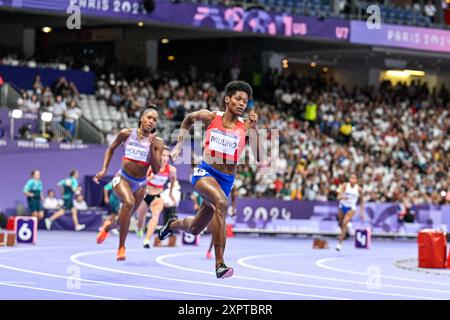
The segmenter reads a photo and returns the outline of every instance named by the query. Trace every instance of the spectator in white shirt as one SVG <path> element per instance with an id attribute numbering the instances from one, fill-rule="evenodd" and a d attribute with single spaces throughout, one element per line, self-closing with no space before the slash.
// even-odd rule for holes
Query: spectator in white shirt
<path id="1" fill-rule="evenodd" d="M 63 100 L 61 95 L 57 95 L 56 97 L 56 101 L 54 102 L 53 109 L 54 120 L 61 123 L 63 119 L 64 113 L 65 113 L 67 109 L 66 102 Z"/>
<path id="2" fill-rule="evenodd" d="M 65 112 L 65 116 L 64 125 L 65 129 L 69 131 L 70 135 L 73 137 L 75 133 L 75 131 L 76 123 L 81 116 L 82 114 L 81 110 L 77 107 L 77 104 L 75 100 L 71 100 L 68 108 Z"/>
<path id="3" fill-rule="evenodd" d="M 413 5 L 413 7 L 412 7 L 414 11 L 419 12 L 423 11 L 422 10 L 420 3 L 416 1 Z"/>
<path id="4" fill-rule="evenodd" d="M 55 192 L 53 189 L 49 189 L 47 195 L 47 196 L 44 200 L 43 205 L 44 209 L 51 210 L 57 210 L 61 207 L 62 203 L 62 201 L 57 199 L 55 196 Z"/>
<path id="5" fill-rule="evenodd" d="M 84 199 L 83 195 L 81 194 L 77 194 L 73 202 L 74 208 L 78 210 L 87 210 L 88 208 L 88 206 Z"/>
<path id="6" fill-rule="evenodd" d="M 432 0 L 428 0 L 424 7 L 424 11 L 425 15 L 431 19 L 431 22 L 434 22 L 436 12 L 436 8 L 433 3 Z"/>
<path id="7" fill-rule="evenodd" d="M 27 100 L 25 104 L 26 106 L 26 110 L 33 113 L 38 113 L 40 108 L 40 103 L 37 99 L 37 97 L 34 93 L 31 97 L 31 99 Z"/>

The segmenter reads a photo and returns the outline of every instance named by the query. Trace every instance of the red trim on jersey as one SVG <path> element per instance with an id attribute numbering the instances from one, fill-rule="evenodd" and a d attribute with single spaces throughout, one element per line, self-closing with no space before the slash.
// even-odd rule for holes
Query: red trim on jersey
<path id="1" fill-rule="evenodd" d="M 129 158 L 128 158 L 124 156 L 122 159 L 125 160 L 125 159 L 130 161 L 133 162 L 145 165 L 148 167 L 150 166 L 150 163 L 136 160 Z"/>
<path id="2" fill-rule="evenodd" d="M 167 163 L 164 169 L 159 171 L 158 174 L 155 175 L 167 176 L 167 180 L 168 180 L 170 172 L 170 167 L 169 163 Z M 147 181 L 147 185 L 150 186 L 158 188 L 162 188 L 164 187 L 164 183 L 163 185 L 156 185 L 151 182 L 152 181 Z M 151 175 L 153 173 L 151 167 L 148 172 L 147 177 Z"/>

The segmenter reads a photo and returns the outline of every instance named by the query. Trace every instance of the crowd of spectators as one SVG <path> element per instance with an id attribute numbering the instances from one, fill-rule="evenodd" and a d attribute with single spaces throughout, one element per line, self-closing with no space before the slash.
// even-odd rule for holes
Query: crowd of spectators
<path id="1" fill-rule="evenodd" d="M 278 130 L 280 143 L 278 156 L 269 166 L 243 165 L 239 166 L 236 183 L 240 196 L 275 197 L 282 199 L 335 200 L 337 187 L 344 181 L 350 172 L 358 173 L 367 201 L 395 201 L 406 198 L 418 203 L 440 203 L 448 201 L 449 181 L 450 116 L 450 92 L 444 85 L 438 88 L 430 88 L 425 82 L 415 81 L 393 85 L 387 80 L 376 87 L 364 87 L 346 88 L 323 74 L 315 76 L 269 70 L 261 78 L 258 84 L 254 86 L 256 94 L 255 108 L 261 117 L 261 128 Z M 106 100 L 107 104 L 130 117 L 138 118 L 142 111 L 150 105 L 155 104 L 159 107 L 161 120 L 182 121 L 187 113 L 203 108 L 214 110 L 222 109 L 223 91 L 226 82 L 239 76 L 239 69 L 233 68 L 229 74 L 216 72 L 206 73 L 189 72 L 184 74 L 154 73 L 144 79 L 127 80 L 123 78 L 102 76 L 97 83 L 96 98 Z M 77 107 L 78 91 L 75 85 L 62 77 L 53 87 L 43 86 L 37 75 L 31 96 L 24 92 L 18 102 L 19 106 L 31 112 L 48 111 L 53 112 L 55 119 L 63 124 L 70 134 L 74 131 L 76 121 L 81 115 L 81 110 Z M 118 122 L 116 127 L 105 136 L 109 144 L 122 125 Z"/>
<path id="2" fill-rule="evenodd" d="M 449 179 L 450 117 L 450 93 L 445 86 L 431 90 L 426 83 L 414 81 L 408 85 L 404 83 L 393 85 L 388 81 L 383 82 L 377 87 L 362 87 L 349 89 L 324 76 L 301 76 L 294 73 L 280 73 L 270 69 L 264 76 L 262 86 L 264 94 L 256 101 L 255 106 L 261 117 L 261 128 L 279 130 L 279 153 L 276 160 L 267 167 L 252 165 L 239 165 L 236 185 L 241 196 L 274 197 L 283 199 L 336 200 L 336 188 L 344 181 L 350 172 L 358 172 L 367 201 L 396 201 L 406 197 L 417 203 L 440 203 L 448 201 Z M 150 104 L 159 105 L 163 119 L 182 121 L 186 113 L 203 108 L 218 110 L 222 108 L 224 81 L 225 77 L 207 73 L 200 79 L 188 74 L 182 76 L 156 75 L 146 80 L 124 81 L 99 81 L 96 97 L 108 100 L 108 104 L 132 117 L 137 116 Z"/>
<path id="3" fill-rule="evenodd" d="M 65 77 L 61 77 L 55 82 L 53 86 L 44 86 L 41 81 L 41 77 L 37 73 L 31 91 L 22 90 L 20 96 L 17 100 L 17 107 L 27 112 L 38 114 L 45 112 L 49 112 L 53 114 L 54 119 L 58 122 L 67 130 L 67 134 L 61 137 L 66 143 L 74 137 L 77 120 L 82 116 L 81 110 L 78 106 L 78 100 L 80 95 L 76 86 L 73 82 L 69 82 Z M 32 138 L 31 129 L 27 123 L 19 134 L 20 138 L 28 140 Z M 53 140 L 54 136 L 52 132 L 50 124 L 47 124 L 45 133 L 41 132 L 45 139 L 49 141 Z"/>

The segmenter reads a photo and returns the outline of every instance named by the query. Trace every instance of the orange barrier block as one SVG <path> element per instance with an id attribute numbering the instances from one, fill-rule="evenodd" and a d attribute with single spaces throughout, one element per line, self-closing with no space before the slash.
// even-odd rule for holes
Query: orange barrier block
<path id="1" fill-rule="evenodd" d="M 156 247 L 162 247 L 166 246 L 171 247 L 175 247 L 177 238 L 174 234 L 167 239 L 163 241 L 159 240 L 160 239 L 156 236 L 154 239 L 154 243 L 153 246 Z"/>
<path id="2" fill-rule="evenodd" d="M 177 239 L 175 235 L 173 235 L 169 237 L 169 242 L 168 246 L 171 247 L 175 247 L 176 245 L 176 239 Z"/>
<path id="3" fill-rule="evenodd" d="M 313 249 L 329 249 L 329 246 L 327 240 L 316 238 L 313 243 Z"/>
<path id="4" fill-rule="evenodd" d="M 14 233 L 8 233 L 7 236 L 6 245 L 9 246 L 15 246 L 16 244 L 16 234 Z"/>
<path id="5" fill-rule="evenodd" d="M 445 268 L 446 264 L 446 236 L 444 232 L 431 229 L 424 229 L 419 232 L 418 237 L 418 252 L 419 268 Z"/>
<path id="6" fill-rule="evenodd" d="M 234 237 L 233 229 L 233 225 L 229 224 L 227 224 L 226 227 L 226 236 L 227 238 Z"/>

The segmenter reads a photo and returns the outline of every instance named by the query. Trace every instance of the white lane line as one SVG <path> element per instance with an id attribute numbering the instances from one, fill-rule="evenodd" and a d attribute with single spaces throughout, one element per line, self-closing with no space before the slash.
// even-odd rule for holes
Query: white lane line
<path id="1" fill-rule="evenodd" d="M 445 283 L 423 280 L 396 277 L 392 276 L 385 276 L 385 275 L 381 278 L 414 282 L 427 284 L 447 286 L 450 286 L 450 282 Z M 329 278 L 329 277 L 310 275 L 306 274 L 305 276 L 311 278 L 322 280 L 326 280 L 340 282 L 352 282 L 356 284 L 361 283 L 365 284 L 365 282 L 356 281 L 344 279 Z M 315 264 L 319 263 L 322 264 L 317 266 L 330 270 L 337 271 L 332 267 L 326 266 L 321 262 L 329 261 L 337 259 L 345 259 L 341 257 L 335 258 L 329 258 L 318 260 Z M 276 257 L 296 255 L 303 255 L 300 253 L 297 252 L 293 253 L 286 253 L 270 254 L 270 257 Z M 342 272 L 359 275 L 367 277 L 368 273 L 350 271 L 341 269 L 338 269 Z M 257 255 L 253 256 L 245 257 L 245 259 L 254 259 L 267 257 L 267 255 Z M 378 256 L 386 257 L 385 255 L 373 255 Z M 296 276 L 300 276 L 303 274 L 297 273 Z M 243 259 L 239 259 L 237 263 L 242 264 L 239 262 Z M 421 290 L 427 290 L 423 288 L 422 288 L 418 288 Z M 449 291 L 441 291 L 445 293 Z M 289 275 L 289 272 L 285 273 Z M 436 292 L 441 292 L 440 290 Z M 434 289 L 427 289 L 432 290 Z"/>
<path id="2" fill-rule="evenodd" d="M 347 270 L 333 267 L 326 265 L 325 262 L 328 262 L 340 259 L 343 259 L 338 257 L 336 258 L 329 258 L 323 259 L 316 261 L 316 265 L 321 268 L 333 271 L 350 274 L 356 275 L 367 276 L 367 274 L 366 273 Z M 398 277 L 385 275 L 380 275 L 381 278 L 394 280 L 403 281 L 422 283 L 428 284 L 439 285 L 450 286 L 450 282 L 438 282 L 430 281 L 415 279 Z"/>
<path id="3" fill-rule="evenodd" d="M 74 255 L 70 258 L 72 262 L 86 267 L 105 271 L 112 272 L 141 277 L 145 277 L 149 278 L 173 281 L 194 284 L 204 286 L 220 287 L 225 288 L 236 289 L 248 291 L 262 292 L 266 293 L 288 295 L 305 297 L 325 299 L 342 299 L 344 298 L 326 296 L 320 295 L 315 295 L 274 290 L 255 288 L 221 284 L 213 283 L 202 281 L 198 281 L 175 278 L 172 278 L 160 276 L 145 274 L 121 270 L 98 266 L 80 261 L 78 258 L 84 256 L 95 255 L 103 253 L 108 253 L 114 250 L 106 250 L 104 251 L 94 251 L 81 253 Z M 214 275 L 216 274 L 204 271 L 200 271 L 202 273 L 210 274 Z M 195 254 L 204 253 L 202 252 L 195 252 Z M 194 269 L 190 271 L 200 272 Z"/>
<path id="4" fill-rule="evenodd" d="M 198 293 L 192 292 L 179 291 L 163 289 L 130 285 L 120 284 L 118 283 L 101 281 L 78 278 L 76 280 L 91 283 L 121 287 L 145 290 L 148 291 L 171 293 L 194 296 L 222 299 L 243 300 L 243 299 L 231 297 Z M 0 268 L 2 268 L 25 273 L 33 274 L 55 278 L 75 280 L 73 277 L 64 276 L 48 273 L 40 272 L 19 268 L 14 267 L 6 265 L 0 264 Z M 42 247 L 44 248 L 20 248 L 2 251 L 0 251 L 0 254 L 9 252 L 34 250 L 45 249 L 47 250 L 52 247 Z M 66 247 L 53 247 L 54 248 L 62 248 L 67 249 Z M 112 252 L 116 250 L 110 250 Z"/>
<path id="5" fill-rule="evenodd" d="M 104 296 L 92 295 L 88 294 L 71 292 L 44 288 L 38 287 L 28 286 L 13 284 L 0 283 L 0 285 L 5 286 L 15 287 L 33 290 L 43 291 L 56 293 L 60 293 L 69 295 L 73 295 L 100 299 L 113 300 L 125 300 L 123 299 Z"/>
<path id="6" fill-rule="evenodd" d="M 14 281 L 0 281 L 0 284 L 33 284 L 36 282 L 30 282 Z"/>
<path id="7" fill-rule="evenodd" d="M 320 286 L 321 285 L 304 284 L 292 282 L 280 282 L 282 281 L 264 279 L 241 276 L 234 276 L 234 278 L 263 282 L 279 283 L 287 285 L 299 286 L 340 291 L 363 293 L 375 295 L 392 296 L 419 299 L 434 299 L 441 300 L 441 298 L 399 294 L 395 293 L 379 292 L 354 289 L 347 289 L 338 287 Z M 157 258 L 157 262 L 172 268 L 193 272 L 209 274 L 207 271 L 189 268 L 184 267 L 168 263 L 162 260 L 172 257 L 184 256 L 191 254 L 201 254 L 202 252 L 189 253 L 180 253 L 161 256 Z M 257 267 L 243 263 L 242 261 L 252 257 L 245 257 L 238 260 L 238 263 L 246 267 L 274 273 L 285 274 L 304 277 L 305 278 L 316 278 L 316 276 L 310 276 L 306 274 L 299 274 Z M 344 282 L 348 283 L 353 281 L 331 278 L 325 278 L 321 280 Z M 362 284 L 368 286 L 366 282 L 355 282 L 358 284 Z M 280 256 L 284 254 L 274 254 L 274 256 Z M 267 257 L 271 255 L 263 255 Z"/>
<path id="8" fill-rule="evenodd" d="M 350 283 L 367 286 L 367 282 L 347 279 L 340 279 L 329 277 L 325 277 L 306 274 L 292 272 L 274 269 L 255 266 L 247 263 L 244 261 L 251 260 L 261 258 L 271 258 L 277 256 L 288 255 L 286 254 L 276 254 L 274 255 L 258 255 L 246 257 L 242 258 L 238 260 L 238 264 L 242 265 L 242 266 L 257 270 L 292 276 L 323 280 L 328 281 Z M 420 287 L 401 286 L 397 285 L 387 284 L 383 283 L 382 286 L 390 288 L 411 290 L 422 291 L 434 292 L 439 293 L 445 293 L 450 295 L 450 291 L 436 289 L 432 289 Z M 370 276 L 368 274 L 364 274 L 366 278 Z"/>

